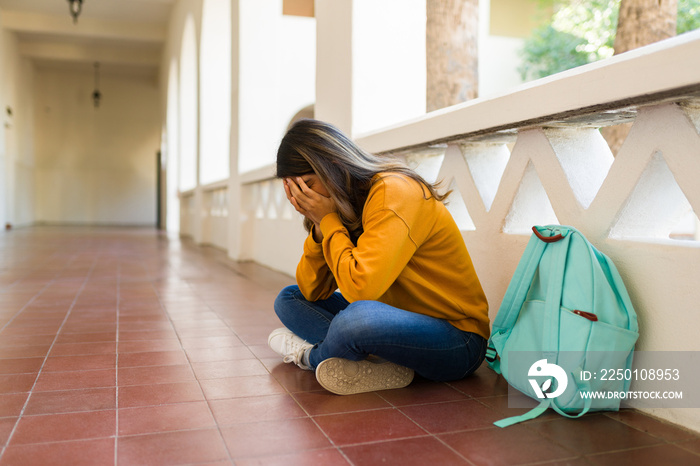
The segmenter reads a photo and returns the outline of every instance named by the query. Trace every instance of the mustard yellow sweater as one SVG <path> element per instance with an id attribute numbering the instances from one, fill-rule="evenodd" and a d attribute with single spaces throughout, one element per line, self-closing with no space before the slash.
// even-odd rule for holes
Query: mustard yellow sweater
<path id="1" fill-rule="evenodd" d="M 354 246 L 337 213 L 333 213 L 325 216 L 319 225 L 324 239 L 318 244 L 310 233 L 305 242 L 303 255 L 297 268 L 296 278 L 301 292 L 307 300 L 314 301 L 329 298 L 337 288 L 349 302 L 361 300 L 376 300 L 398 308 L 447 320 L 457 328 L 489 338 L 489 322 L 487 301 L 458 227 L 444 205 L 433 198 L 425 200 L 425 194 L 430 194 L 418 182 L 404 175 L 392 173 L 383 173 L 375 177 L 362 213 L 363 232 Z"/>

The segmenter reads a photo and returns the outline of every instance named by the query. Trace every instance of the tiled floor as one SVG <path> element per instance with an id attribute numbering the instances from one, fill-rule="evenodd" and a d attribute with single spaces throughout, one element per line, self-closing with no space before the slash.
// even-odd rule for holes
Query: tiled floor
<path id="1" fill-rule="evenodd" d="M 231 263 L 220 251 L 183 244 L 146 229 L 45 228 L 17 229 L 0 235 L 0 443 L 3 447 L 0 465 L 123 465 L 226 464 L 251 465 L 504 464 L 700 464 L 700 436 L 631 411 L 590 415 L 574 422 L 550 413 L 523 425 L 499 430 L 491 422 L 519 411 L 507 408 L 505 381 L 484 367 L 468 379 L 448 384 L 417 380 L 406 389 L 341 397 L 324 392 L 312 374 L 284 364 L 265 346 L 268 333 L 279 325 L 270 306 L 278 290 L 292 279 L 255 265 Z"/>

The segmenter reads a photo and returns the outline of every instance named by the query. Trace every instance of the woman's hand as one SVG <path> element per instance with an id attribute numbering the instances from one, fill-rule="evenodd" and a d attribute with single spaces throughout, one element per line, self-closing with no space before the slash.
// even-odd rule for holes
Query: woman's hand
<path id="1" fill-rule="evenodd" d="M 315 226 L 315 235 L 320 233 L 320 223 L 325 215 L 337 211 L 336 206 L 334 201 L 330 198 L 322 195 L 307 186 L 307 185 L 301 177 L 289 178 L 284 179 L 284 187 L 288 199 L 297 211 L 312 221 Z"/>

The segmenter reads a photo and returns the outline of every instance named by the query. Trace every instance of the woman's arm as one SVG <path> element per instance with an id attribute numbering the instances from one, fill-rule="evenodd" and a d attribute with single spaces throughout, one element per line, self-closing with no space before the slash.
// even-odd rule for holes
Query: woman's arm
<path id="1" fill-rule="evenodd" d="M 359 300 L 378 300 L 389 288 L 403 271 L 417 249 L 409 235 L 409 229 L 405 222 L 394 212 L 388 209 L 382 209 L 371 213 L 364 221 L 364 231 L 358 240 L 357 247 L 353 244 L 346 229 L 336 214 L 325 216 L 321 224 L 324 237 L 323 244 L 323 253 L 343 296 L 351 302 Z"/>
<path id="2" fill-rule="evenodd" d="M 329 298 L 337 289 L 337 285 L 333 276 L 325 261 L 321 244 L 323 237 L 321 233 L 319 216 L 325 215 L 326 211 L 335 210 L 335 204 L 331 199 L 321 195 L 310 189 L 302 179 L 298 177 L 294 179 L 283 179 L 284 187 L 288 199 L 297 211 L 313 222 L 313 227 L 304 244 L 304 251 L 301 259 L 297 267 L 296 275 L 297 283 L 302 293 L 307 300 L 312 301 Z"/>
<path id="3" fill-rule="evenodd" d="M 316 242 L 311 233 L 304 243 L 304 250 L 296 271 L 296 280 L 301 292 L 308 301 L 315 301 L 329 298 L 338 288 L 333 275 L 327 265 L 323 254 L 322 245 Z"/>

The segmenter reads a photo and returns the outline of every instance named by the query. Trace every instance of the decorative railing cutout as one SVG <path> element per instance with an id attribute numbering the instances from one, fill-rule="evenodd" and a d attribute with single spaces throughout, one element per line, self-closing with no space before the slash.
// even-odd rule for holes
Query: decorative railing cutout
<path id="1" fill-rule="evenodd" d="M 657 151 L 650 159 L 636 186 L 611 231 L 610 236 L 616 238 L 645 238 L 668 239 L 682 221 L 687 219 L 690 214 L 694 217 L 693 210 L 688 200 L 679 186 L 662 153 Z M 685 238 L 694 239 L 695 231 L 687 228 L 692 225 L 684 224 L 681 228 L 686 230 L 680 232 Z"/>
<path id="2" fill-rule="evenodd" d="M 461 149 L 468 166 L 469 171 L 487 212 L 490 210 L 506 166 L 510 157 L 510 151 L 507 145 L 502 143 L 469 143 L 462 145 Z"/>
<path id="3" fill-rule="evenodd" d="M 446 206 L 461 231 L 473 231 L 477 229 L 469 213 L 462 194 L 457 184 L 456 179 L 452 179 L 449 188 L 452 192 L 448 198 Z"/>
<path id="4" fill-rule="evenodd" d="M 503 231 L 507 233 L 520 234 L 530 234 L 532 225 L 537 225 L 558 224 L 559 221 L 555 213 L 549 198 L 531 161 L 529 161 L 526 167 L 519 186 L 508 213 L 505 219 Z"/>

